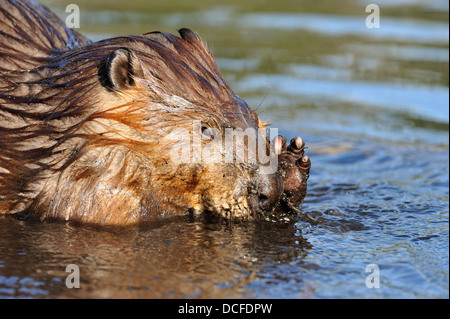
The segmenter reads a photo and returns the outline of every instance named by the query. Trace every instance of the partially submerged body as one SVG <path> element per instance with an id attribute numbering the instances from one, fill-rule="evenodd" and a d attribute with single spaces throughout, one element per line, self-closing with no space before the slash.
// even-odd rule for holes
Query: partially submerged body
<path id="1" fill-rule="evenodd" d="M 44 7 L 27 1 L 7 1 L 0 3 L 0 213 L 33 213 L 41 216 L 99 224 L 128 224 L 166 215 L 199 212 L 235 220 L 260 219 L 273 214 L 276 210 L 300 206 L 305 196 L 310 160 L 304 153 L 304 144 L 301 138 L 294 138 L 288 146 L 285 139 L 278 136 L 270 143 L 262 133 L 266 125 L 226 84 L 208 48 L 198 35 L 188 29 L 179 29 L 180 37 L 160 32 L 154 32 L 139 36 L 123 36 L 93 43 L 81 35 L 69 29 Z M 277 167 L 272 171 L 263 169 L 269 164 L 262 163 L 248 139 L 241 146 L 236 142 L 230 149 L 225 142 L 215 144 L 217 153 L 196 154 L 195 143 L 203 150 L 214 141 L 225 141 L 227 131 L 240 132 L 254 129 L 254 141 Z M 175 151 L 182 140 L 190 145 L 187 150 Z M 241 155 L 239 147 L 246 148 Z"/>

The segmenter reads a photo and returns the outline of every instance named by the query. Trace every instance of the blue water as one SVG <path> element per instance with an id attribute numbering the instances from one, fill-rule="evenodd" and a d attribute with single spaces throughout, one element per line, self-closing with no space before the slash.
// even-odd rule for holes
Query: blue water
<path id="1" fill-rule="evenodd" d="M 404 0 L 399 2 L 379 1 L 381 16 L 379 29 L 366 29 L 365 1 L 341 1 L 331 2 L 327 7 L 316 4 L 292 6 L 286 1 L 261 1 L 258 8 L 246 2 L 178 3 L 160 10 L 160 2 L 145 3 L 129 1 L 121 11 L 115 1 L 100 9 L 87 1 L 80 1 L 82 32 L 96 40 L 119 34 L 142 33 L 158 29 L 175 33 L 177 28 L 188 27 L 197 31 L 207 40 L 228 83 L 241 96 L 281 133 L 291 138 L 300 134 L 307 143 L 312 165 L 308 194 L 302 209 L 306 217 L 292 225 L 214 225 L 177 218 L 124 229 L 101 229 L 58 222 L 25 220 L 3 217 L 0 221 L 0 297 L 60 298 L 65 297 L 110 298 L 411 298 L 449 298 L 449 64 L 448 1 L 426 1 Z M 81 289 L 68 289 L 65 285 L 67 264 L 78 264 L 81 274 Z M 380 288 L 368 288 L 366 267 L 372 263 L 379 267 Z M 48 0 L 48 4 L 63 18 L 65 13 L 62 2 Z"/>

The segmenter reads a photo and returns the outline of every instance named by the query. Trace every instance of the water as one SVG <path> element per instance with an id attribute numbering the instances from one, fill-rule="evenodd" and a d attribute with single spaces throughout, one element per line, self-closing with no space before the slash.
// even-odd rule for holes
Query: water
<path id="1" fill-rule="evenodd" d="M 249 2 L 229 1 L 224 5 L 217 1 L 202 2 L 198 1 L 128 1 L 125 5 L 118 1 L 80 1 L 82 32 L 95 40 L 121 34 L 136 34 L 157 30 L 175 33 L 177 28 L 188 27 L 197 31 L 207 40 L 228 83 L 267 120 L 289 138 L 300 134 L 308 144 L 308 154 L 313 161 L 308 194 L 303 209 L 307 217 L 291 225 L 246 224 L 229 226 L 208 224 L 178 218 L 125 228 L 98 228 L 53 221 L 22 220 L 5 216 L 0 218 L 0 298 L 45 298 L 85 297 L 100 298 L 443 298 L 449 298 L 449 96 L 448 1 L 382 1 L 378 1 L 381 13 L 380 29 L 367 29 L 365 25 L 367 1 L 293 2 L 285 0 Z M 77 264 L 80 270 L 80 289 L 68 289 L 65 284 L 68 264 Z M 380 288 L 366 288 L 366 266 L 376 264 L 380 271 Z M 65 1 L 43 1 L 64 18 Z"/>

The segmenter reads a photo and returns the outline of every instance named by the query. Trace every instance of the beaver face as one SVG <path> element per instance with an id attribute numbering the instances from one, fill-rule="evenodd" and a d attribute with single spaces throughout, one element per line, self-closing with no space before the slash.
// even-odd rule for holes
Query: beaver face
<path id="1" fill-rule="evenodd" d="M 263 124 L 246 103 L 229 89 L 219 72 L 213 59 L 206 46 L 195 33 L 187 29 L 180 29 L 181 38 L 162 33 L 152 33 L 140 38 L 135 37 L 135 41 L 128 46 L 113 50 L 101 63 L 98 72 L 99 80 L 110 94 L 121 96 L 123 100 L 139 110 L 143 117 L 141 134 L 143 143 L 154 145 L 149 151 L 139 150 L 140 156 L 146 159 L 150 185 L 154 189 L 157 184 L 160 199 L 164 198 L 160 206 L 169 206 L 182 211 L 205 212 L 235 220 L 258 218 L 272 212 L 282 193 L 282 182 L 276 173 L 278 157 L 270 148 Z M 266 159 L 263 164 L 258 156 L 258 150 Z"/>
<path id="2" fill-rule="evenodd" d="M 42 216 L 100 224 L 126 224 L 168 215 L 200 212 L 233 220 L 259 219 L 267 217 L 279 208 L 285 209 L 300 205 L 305 195 L 310 162 L 304 154 L 304 142 L 298 137 L 288 145 L 283 137 L 267 134 L 266 124 L 225 83 L 209 50 L 197 34 L 187 29 L 179 29 L 180 37 L 158 31 L 140 36 L 125 36 L 92 43 L 81 35 L 69 30 L 43 7 L 33 7 L 32 3 L 7 1 L 0 4 L 0 15 L 9 11 L 4 30 L 0 30 L 0 55 L 9 57 L 0 63 L 0 213 L 33 212 Z M 30 43 L 28 35 L 20 33 L 27 29 L 40 30 L 34 23 L 47 26 L 35 43 Z M 21 37 L 28 41 L 24 46 Z"/>

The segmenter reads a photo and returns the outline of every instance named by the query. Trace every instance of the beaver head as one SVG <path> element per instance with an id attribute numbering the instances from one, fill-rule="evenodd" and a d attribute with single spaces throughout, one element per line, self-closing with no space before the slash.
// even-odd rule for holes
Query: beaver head
<path id="1" fill-rule="evenodd" d="M 273 161 L 262 167 L 257 158 L 257 146 L 263 149 L 269 158 L 276 161 L 276 156 L 270 153 L 270 146 L 262 133 L 264 125 L 246 103 L 229 88 L 222 77 L 211 53 L 197 34 L 188 29 L 179 30 L 181 38 L 168 33 L 154 32 L 142 36 L 119 40 L 121 48 L 111 47 L 111 40 L 107 41 L 110 53 L 102 59 L 98 71 L 99 81 L 113 100 L 118 98 L 127 106 L 119 117 L 127 118 L 131 108 L 140 118 L 133 122 L 133 141 L 139 140 L 142 146 L 133 150 L 133 157 L 138 157 L 145 181 L 133 175 L 132 184 L 150 190 L 150 197 L 142 197 L 144 211 L 167 212 L 174 209 L 178 211 L 206 212 L 234 219 L 246 219 L 251 216 L 257 217 L 271 212 L 281 195 L 282 183 L 276 172 L 276 165 Z M 275 165 L 275 169 L 271 171 L 266 165 Z M 112 107 L 117 108 L 121 102 L 115 102 Z"/>

